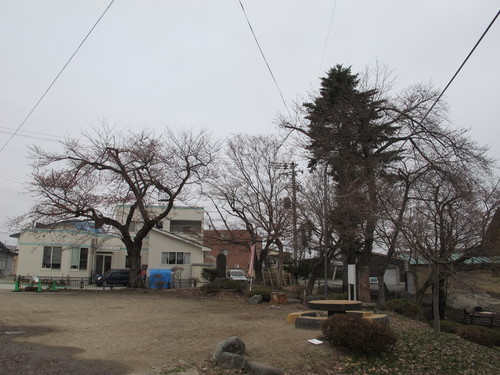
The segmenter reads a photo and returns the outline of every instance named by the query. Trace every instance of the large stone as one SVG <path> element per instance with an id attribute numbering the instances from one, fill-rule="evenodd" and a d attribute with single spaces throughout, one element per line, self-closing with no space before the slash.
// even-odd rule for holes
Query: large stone
<path id="1" fill-rule="evenodd" d="M 261 302 L 262 302 L 263 297 L 260 295 L 253 295 L 253 296 L 249 298 L 248 303 L 250 305 L 255 305 L 260 303 Z"/>
<path id="2" fill-rule="evenodd" d="M 244 342 L 238 337 L 232 336 L 219 343 L 216 348 L 211 358 L 211 362 L 216 362 L 219 355 L 225 352 L 243 355 L 246 349 Z"/>
<path id="3" fill-rule="evenodd" d="M 217 356 L 216 362 L 218 366 L 224 369 L 231 370 L 239 370 L 244 368 L 246 364 L 245 359 L 241 355 L 233 353 L 227 352 L 223 352 Z"/>
<path id="4" fill-rule="evenodd" d="M 246 365 L 245 369 L 248 374 L 253 375 L 283 375 L 284 373 L 281 369 L 274 367 L 269 366 L 256 362 L 247 362 Z"/>

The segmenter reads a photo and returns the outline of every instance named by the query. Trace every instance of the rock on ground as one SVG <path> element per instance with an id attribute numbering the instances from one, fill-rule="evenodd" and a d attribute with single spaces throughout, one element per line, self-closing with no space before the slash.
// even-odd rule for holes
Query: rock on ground
<path id="1" fill-rule="evenodd" d="M 253 296 L 249 298 L 248 303 L 250 305 L 255 305 L 261 303 L 263 299 L 262 295 L 253 295 Z"/>
<path id="2" fill-rule="evenodd" d="M 244 368 L 246 364 L 245 360 L 241 355 L 233 353 L 228 352 L 224 352 L 220 354 L 219 354 L 217 358 L 217 362 L 216 362 L 218 366 L 224 369 L 233 370 L 239 370 Z"/>
<path id="3" fill-rule="evenodd" d="M 211 358 L 211 362 L 217 362 L 217 359 L 220 354 L 226 352 L 243 355 L 246 349 L 244 343 L 239 337 L 233 336 L 224 340 L 218 344 Z"/>

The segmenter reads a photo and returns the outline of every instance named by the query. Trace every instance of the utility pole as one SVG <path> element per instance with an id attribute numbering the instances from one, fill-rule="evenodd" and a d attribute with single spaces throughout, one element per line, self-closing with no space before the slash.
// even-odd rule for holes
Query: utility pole
<path id="1" fill-rule="evenodd" d="M 293 237 L 294 263 L 295 268 L 298 264 L 298 250 L 297 227 L 297 216 L 296 187 L 296 170 L 297 164 L 291 161 L 292 177 L 292 215 Z"/>
<path id="2" fill-rule="evenodd" d="M 326 164 L 323 178 L 324 178 L 323 182 L 324 184 L 323 188 L 324 190 L 323 213 L 323 240 L 324 262 L 324 295 L 325 299 L 328 299 L 328 251 L 327 253 L 328 247 L 327 245 L 328 221 L 327 217 L 328 213 L 328 182 L 327 178 L 328 164 Z"/>
<path id="3" fill-rule="evenodd" d="M 293 254 L 294 266 L 297 266 L 298 262 L 298 246 L 297 223 L 297 201 L 296 197 L 297 189 L 297 183 L 296 178 L 297 172 L 296 168 L 298 164 L 292 161 L 290 164 L 286 163 L 272 163 L 278 168 L 287 170 L 290 166 L 291 170 L 291 181 L 292 195 L 291 199 L 287 198 L 289 203 L 291 201 L 292 218 L 293 244 Z M 284 172 L 287 176 L 290 172 Z"/>

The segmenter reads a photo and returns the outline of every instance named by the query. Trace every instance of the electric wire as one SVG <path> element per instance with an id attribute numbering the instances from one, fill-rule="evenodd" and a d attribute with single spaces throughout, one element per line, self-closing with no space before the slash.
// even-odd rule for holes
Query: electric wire
<path id="1" fill-rule="evenodd" d="M 238 0 L 249 27 L 263 59 L 271 76 L 273 80 L 285 107 L 290 117 L 291 117 L 291 114 L 287 104 L 285 100 L 279 85 L 266 58 L 264 53 L 258 40 L 245 9 L 243 5 L 241 0 Z"/>
<path id="2" fill-rule="evenodd" d="M 335 1 L 330 19 L 328 30 L 324 46 L 321 60 L 320 65 L 318 71 L 318 77 L 320 77 L 326 51 L 327 48 L 330 35 L 334 17 L 335 12 L 337 3 L 337 0 L 335 0 Z"/>
<path id="3" fill-rule="evenodd" d="M 489 30 L 496 20 L 500 14 L 500 9 L 487 27 L 472 49 L 467 56 L 446 86 L 441 92 L 435 100 L 431 106 L 417 124 L 417 129 L 418 126 L 423 127 L 423 123 L 426 118 L 444 94 L 447 89 L 451 84 L 475 50 Z M 411 134 L 395 149 L 393 158 L 391 161 L 396 159 L 406 144 L 410 140 Z M 377 177 L 374 174 L 368 181 L 374 180 Z M 342 197 L 346 197 L 354 193 L 348 193 Z"/>
<path id="4" fill-rule="evenodd" d="M 18 132 L 21 133 L 25 133 L 25 135 L 34 137 L 39 136 L 44 137 L 50 139 L 56 139 L 63 140 L 64 138 L 65 137 L 53 134 L 37 132 L 22 130 Z M 7 134 L 11 134 L 16 129 L 3 126 L 0 126 L 0 132 L 6 133 Z M 22 134 L 18 134 L 19 137 Z"/>
<path id="5" fill-rule="evenodd" d="M 85 42 L 114 2 L 116 0 L 111 0 L 111 1 L 106 8 L 79 45 L 75 51 L 71 56 L 45 91 L 32 108 L 28 114 L 2 147 L 0 150 L 0 154 L 17 134 L 36 109 L 41 102 L 45 97 L 50 90 L 61 75 Z"/>
<path id="6" fill-rule="evenodd" d="M 22 137 L 30 139 L 45 141 L 50 142 L 58 142 L 58 140 L 54 139 L 44 138 L 37 136 L 26 134 L 21 134 L 19 131 L 16 135 L 18 136 L 16 137 Z M 12 135 L 15 133 L 12 131 L 8 131 L 0 130 L 0 134 L 5 134 Z"/>
<path id="7" fill-rule="evenodd" d="M 482 40 L 496 20 L 500 14 L 500 9 L 487 27 L 472 49 L 462 63 L 458 69 L 445 87 L 441 92 L 427 111 L 421 119 L 417 126 L 424 127 L 423 123 L 432 110 L 439 101 L 446 91 L 451 84 L 457 76 L 465 64 L 471 56 Z M 403 148 L 409 139 L 408 137 L 397 149 L 394 158 L 396 158 L 399 153 Z"/>
<path id="8" fill-rule="evenodd" d="M 484 37 L 487 33 L 498 17 L 500 13 L 500 9 L 495 16 L 481 36 L 467 56 L 453 76 L 437 98 L 436 99 L 429 109 L 425 114 L 421 120 L 420 123 L 421 124 L 429 114 L 444 94 L 455 78 L 458 75 L 462 68 L 471 56 Z"/>

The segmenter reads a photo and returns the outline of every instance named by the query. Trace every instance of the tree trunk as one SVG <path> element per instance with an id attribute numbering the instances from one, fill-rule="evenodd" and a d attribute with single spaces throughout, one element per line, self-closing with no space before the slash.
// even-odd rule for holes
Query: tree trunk
<path id="1" fill-rule="evenodd" d="M 432 270 L 431 274 L 419 289 L 417 290 L 416 295 L 416 299 L 417 303 L 421 305 L 423 297 L 428 288 L 433 285 L 434 275 L 434 270 Z"/>
<path id="2" fill-rule="evenodd" d="M 439 315 L 441 320 L 445 319 L 447 304 L 447 278 L 442 275 L 440 275 L 439 284 Z"/>
<path id="3" fill-rule="evenodd" d="M 383 308 L 385 304 L 386 300 L 384 282 L 385 267 L 381 266 L 380 267 L 378 271 L 378 296 L 377 305 L 379 308 Z"/>
<path id="4" fill-rule="evenodd" d="M 366 227 L 364 231 L 364 236 L 365 238 L 363 248 L 360 256 L 358 260 L 358 275 L 359 295 L 358 300 L 365 302 L 370 302 L 371 298 L 369 278 L 369 264 L 371 259 L 377 218 L 377 202 L 375 182 L 372 168 L 369 166 L 366 171 L 367 171 L 368 204 L 369 210 L 366 221 Z"/>
<path id="5" fill-rule="evenodd" d="M 279 252 L 277 262 L 277 283 L 276 288 L 281 289 L 283 285 L 283 257 L 284 259 L 283 245 L 281 241 L 280 240 L 276 240 L 276 244 L 278 247 Z"/>
<path id="6" fill-rule="evenodd" d="M 433 282 L 434 280 L 432 291 L 433 289 L 433 303 L 432 305 L 433 309 L 434 329 L 436 333 L 440 333 L 440 319 L 439 298 L 439 294 L 440 290 L 439 285 L 440 280 L 439 275 L 439 266 L 438 264 L 434 264 L 434 269 Z"/>
<path id="7" fill-rule="evenodd" d="M 324 265 L 324 261 L 322 260 L 317 260 L 312 267 L 310 277 L 308 281 L 307 286 L 308 290 L 311 291 L 313 290 L 316 280 L 316 275 L 319 268 Z"/>
<path id="8" fill-rule="evenodd" d="M 141 252 L 142 244 L 137 244 L 133 243 L 127 249 L 129 264 L 130 271 L 129 278 L 129 287 L 134 288 L 138 288 L 142 287 L 141 279 L 140 275 L 141 269 Z"/>
<path id="9" fill-rule="evenodd" d="M 409 198 L 409 194 L 411 183 L 405 178 L 405 190 L 403 196 L 403 200 L 398 212 L 398 216 L 394 226 L 395 226 L 395 230 L 390 240 L 389 248 L 384 261 L 380 266 L 378 270 L 378 305 L 381 309 L 385 304 L 386 300 L 384 280 L 384 276 L 390 261 L 392 257 L 396 250 L 396 246 L 398 237 L 400 232 L 401 225 L 403 218 L 407 205 Z"/>
<path id="10" fill-rule="evenodd" d="M 268 250 L 266 249 L 262 249 L 258 255 L 256 251 L 254 257 L 254 261 L 255 281 L 258 283 L 263 283 L 264 280 L 263 275 L 263 264 L 268 252 Z"/>

